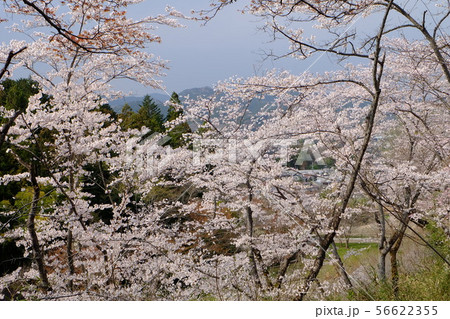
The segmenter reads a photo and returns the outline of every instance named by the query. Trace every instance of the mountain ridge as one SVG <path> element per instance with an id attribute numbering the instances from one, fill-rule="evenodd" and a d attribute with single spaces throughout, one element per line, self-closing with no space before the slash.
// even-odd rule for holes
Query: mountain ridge
<path id="1" fill-rule="evenodd" d="M 126 96 L 109 102 L 110 106 L 116 113 L 120 113 L 124 105 L 127 104 L 131 107 L 134 112 L 138 111 L 143 100 L 145 96 Z M 188 95 L 191 99 L 195 99 L 202 96 L 207 97 L 214 95 L 214 90 L 208 86 L 203 87 L 186 89 L 178 93 L 181 103 Z M 168 107 L 164 104 L 171 99 L 167 94 L 158 93 L 150 93 L 148 94 L 159 107 L 163 115 L 167 115 Z"/>

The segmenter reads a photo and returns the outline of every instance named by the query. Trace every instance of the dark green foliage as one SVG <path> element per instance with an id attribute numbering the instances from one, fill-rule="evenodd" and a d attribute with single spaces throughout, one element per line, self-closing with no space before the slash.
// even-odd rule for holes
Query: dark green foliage
<path id="1" fill-rule="evenodd" d="M 6 79 L 1 84 L 2 88 L 0 91 L 0 105 L 9 110 L 24 111 L 28 104 L 29 97 L 39 92 L 37 83 L 29 79 L 22 79 L 16 80 Z M 3 144 L 0 153 L 0 176 L 7 174 L 16 174 L 24 172 L 23 168 L 20 166 L 11 154 L 6 152 L 7 146 Z M 23 183 L 17 182 L 12 182 L 7 185 L 0 185 L 0 201 L 7 200 L 13 205 L 14 197 L 15 194 L 20 191 Z M 0 117 L 0 125 L 6 121 Z"/>
<path id="2" fill-rule="evenodd" d="M 191 133 L 191 130 L 187 122 L 184 122 L 179 124 L 174 127 L 168 132 L 168 136 L 171 138 L 168 144 L 173 148 L 176 148 L 186 144 L 186 141 L 182 134 Z M 174 121 L 179 117 L 183 115 L 183 111 L 180 107 L 176 107 L 181 105 L 178 94 L 173 91 L 171 98 L 167 116 L 166 121 Z"/>
<path id="3" fill-rule="evenodd" d="M 159 108 L 150 96 L 146 95 L 143 100 L 137 113 L 133 112 L 130 106 L 126 104 L 123 108 L 120 117 L 122 120 L 122 128 L 127 129 L 139 129 L 145 127 L 149 128 L 151 133 L 157 132 L 161 133 L 164 132 L 164 128 L 163 124 L 164 120 Z"/>
<path id="4" fill-rule="evenodd" d="M 115 122 L 118 118 L 118 114 L 113 110 L 109 104 L 102 104 L 99 108 L 100 112 L 107 114 L 109 114 L 111 118 L 111 121 Z M 108 123 L 107 123 L 105 124 L 110 124 Z"/>
<path id="5" fill-rule="evenodd" d="M 135 114 L 129 104 L 125 104 L 122 109 L 118 119 L 122 119 L 121 126 L 123 129 L 128 129 L 132 127 L 133 115 Z"/>
<path id="6" fill-rule="evenodd" d="M 160 133 L 164 131 L 163 121 L 163 117 L 159 108 L 150 96 L 146 95 L 142 103 L 138 112 L 137 111 L 137 116 L 135 122 L 138 128 L 145 126 L 149 128 L 153 132 L 160 132 Z"/>
<path id="7" fill-rule="evenodd" d="M 7 240 L 0 245 L 0 276 L 4 276 L 4 275 L 12 272 L 25 264 L 31 261 L 23 256 L 25 252 L 23 246 L 17 247 L 15 242 L 11 240 Z"/>
<path id="8" fill-rule="evenodd" d="M 165 120 L 160 109 L 150 96 L 146 95 L 140 105 L 140 109 L 135 113 L 127 103 L 123 107 L 121 113 L 118 117 L 121 119 L 121 127 L 124 129 L 141 129 L 142 127 L 146 127 L 150 129 L 149 136 L 153 133 L 162 133 L 166 132 L 164 125 L 164 121 L 173 121 L 183 115 L 183 110 L 175 105 L 180 105 L 180 101 L 178 95 L 174 92 L 171 97 L 171 105 L 169 106 L 168 113 Z M 186 144 L 186 140 L 183 138 L 183 134 L 192 132 L 187 122 L 184 122 L 179 124 L 167 131 L 167 135 L 171 138 L 167 144 L 173 148 L 176 148 Z"/>
<path id="9" fill-rule="evenodd" d="M 15 80 L 7 79 L 1 83 L 2 88 L 0 91 L 0 104 L 9 110 L 24 111 L 28 104 L 29 97 L 39 92 L 37 83 L 29 79 L 23 79 Z M 22 173 L 26 170 L 18 163 L 11 153 L 7 152 L 8 145 L 3 144 L 0 150 L 0 176 L 7 174 L 12 175 Z M 14 205 L 14 197 L 20 190 L 23 186 L 25 182 L 12 182 L 6 185 L 0 185 L 0 202 L 5 200 L 8 201 L 10 205 Z M 0 116 L 0 126 L 5 121 Z M 28 155 L 18 149 L 18 152 L 25 156 Z"/>
<path id="10" fill-rule="evenodd" d="M 0 234 L 16 227 L 21 227 L 25 225 L 27 214 L 32 196 L 32 192 L 27 188 L 28 184 L 26 180 L 18 182 L 11 182 L 6 185 L 0 185 Z M 24 148 L 18 148 L 6 143 L 2 144 L 0 151 L 0 177 L 6 174 L 13 175 L 26 172 L 26 170 L 14 157 L 11 152 L 7 152 L 7 148 L 12 148 L 17 155 L 25 162 L 34 166 L 40 176 L 47 176 L 46 171 L 39 163 L 37 159 L 41 157 L 42 150 L 50 151 L 44 147 L 44 143 L 51 140 L 52 136 L 50 131 L 37 128 L 34 132 L 35 139 L 23 143 Z M 37 94 L 39 90 L 37 83 L 29 79 L 12 80 L 8 79 L 1 83 L 0 96 L 0 104 L 9 110 L 14 110 L 17 112 L 22 112 L 26 110 L 30 96 Z M 0 244 L 0 276 L 11 272 L 23 265 L 31 260 L 23 258 L 24 251 L 23 247 L 17 247 L 15 242 L 10 239 Z M 38 203 L 43 206 L 53 199 L 47 197 Z M 49 97 L 45 96 L 41 100 L 42 104 L 49 101 Z M 8 120 L 0 118 L 0 126 Z M 16 211 L 14 215 L 8 214 L 11 211 Z"/>
<path id="11" fill-rule="evenodd" d="M 22 173 L 24 170 L 16 161 L 11 154 L 6 152 L 6 148 L 4 145 L 0 151 L 0 176 L 7 174 L 13 175 L 14 174 Z M 19 182 L 11 182 L 6 185 L 0 185 L 0 202 L 4 200 L 8 200 L 12 206 L 14 203 L 14 195 L 19 192 L 21 188 L 23 183 Z"/>
<path id="12" fill-rule="evenodd" d="M 170 103 L 166 119 L 168 121 L 172 121 L 176 119 L 181 115 L 183 114 L 183 111 L 179 108 L 175 106 L 177 105 L 181 105 L 181 103 L 178 94 L 175 92 L 173 92 L 171 96 Z"/>
<path id="13" fill-rule="evenodd" d="M 83 191 L 93 195 L 89 200 L 91 204 L 95 205 L 110 204 L 121 202 L 117 192 L 108 193 L 104 190 L 108 189 L 107 185 L 111 182 L 113 176 L 109 171 L 107 166 L 104 162 L 100 162 L 93 164 L 87 164 L 84 168 L 88 173 L 83 180 L 84 184 Z M 113 216 L 112 208 L 108 208 L 101 210 L 97 210 L 93 213 L 94 217 L 93 221 L 95 222 L 101 220 L 105 223 L 109 224 Z"/>
<path id="14" fill-rule="evenodd" d="M 24 111 L 28 104 L 29 97 L 39 92 L 38 86 L 36 82 L 30 79 L 25 79 L 13 80 L 7 79 L 1 83 L 3 88 L 0 92 L 0 105 L 4 106 L 7 110 L 19 110 Z"/>

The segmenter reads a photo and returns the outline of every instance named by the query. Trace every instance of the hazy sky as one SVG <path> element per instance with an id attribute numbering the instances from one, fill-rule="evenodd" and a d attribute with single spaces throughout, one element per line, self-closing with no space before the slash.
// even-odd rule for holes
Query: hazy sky
<path id="1" fill-rule="evenodd" d="M 223 80 L 235 75 L 244 77 L 262 73 L 264 70 L 271 69 L 275 67 L 295 71 L 301 71 L 300 63 L 291 59 L 275 61 L 270 59 L 263 61 L 265 56 L 263 52 L 274 48 L 279 52 L 284 52 L 288 45 L 287 42 L 272 43 L 270 35 L 258 29 L 262 23 L 254 16 L 242 14 L 239 10 L 240 6 L 236 5 L 228 7 L 205 25 L 199 22 L 187 21 L 180 21 L 187 26 L 182 29 L 178 28 L 174 29 L 163 27 L 155 32 L 162 37 L 162 43 L 153 45 L 149 51 L 169 61 L 170 70 L 166 72 L 167 76 L 163 80 L 168 92 L 179 91 L 188 88 L 207 86 L 212 86 L 218 81 Z M 188 1 L 184 0 L 155 0 L 144 2 L 130 13 L 151 14 L 162 11 L 167 3 L 183 13 L 188 13 L 193 9 L 208 8 L 209 0 Z M 137 93 L 146 92 L 146 88 L 136 88 Z"/>
<path id="2" fill-rule="evenodd" d="M 258 18 L 247 14 L 242 14 L 239 10 L 246 1 L 238 1 L 238 3 L 228 7 L 205 25 L 200 22 L 188 21 L 181 21 L 187 28 L 169 28 L 162 25 L 154 32 L 162 37 L 162 44 L 152 44 L 148 50 L 163 59 L 168 60 L 170 69 L 166 71 L 167 76 L 162 78 L 167 92 L 179 92 L 184 89 L 206 86 L 212 86 L 217 82 L 235 75 L 245 77 L 263 73 L 267 70 L 275 68 L 286 70 L 299 74 L 309 67 L 311 71 L 323 71 L 334 67 L 326 55 L 322 56 L 311 68 L 311 61 L 304 62 L 288 58 L 279 60 L 269 59 L 264 60 L 264 53 L 273 50 L 280 54 L 286 52 L 289 44 L 285 41 L 272 42 L 270 35 L 258 29 L 263 23 Z M 190 14 L 192 9 L 196 10 L 208 8 L 210 0 L 147 0 L 142 3 L 129 8 L 130 15 L 136 18 L 163 13 L 165 6 L 169 5 L 186 14 Z M 146 88 L 129 81 L 120 81 L 117 85 L 124 91 L 132 91 L 136 95 L 142 95 L 156 91 L 150 88 Z M 0 36 L 0 42 L 9 41 L 14 35 L 3 32 Z M 18 76 L 27 76 L 19 72 Z M 158 93 L 165 93 L 161 89 Z M 15 18 L 16 22 L 20 19 Z"/>

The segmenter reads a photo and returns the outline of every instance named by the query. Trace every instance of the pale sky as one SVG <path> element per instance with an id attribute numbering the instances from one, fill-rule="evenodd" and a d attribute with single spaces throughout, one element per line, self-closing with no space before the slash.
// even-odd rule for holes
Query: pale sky
<path id="1" fill-rule="evenodd" d="M 263 24 L 254 16 L 242 14 L 239 10 L 242 6 L 238 4 L 228 7 L 205 25 L 200 22 L 186 21 L 180 21 L 187 26 L 182 29 L 175 29 L 163 27 L 155 32 L 162 37 L 162 43 L 151 47 L 149 51 L 169 61 L 170 70 L 166 72 L 167 76 L 163 78 L 164 84 L 168 92 L 177 91 L 194 87 L 211 86 L 220 81 L 235 75 L 245 77 L 260 74 L 264 71 L 275 67 L 295 71 L 301 71 L 298 61 L 291 60 L 293 59 L 274 61 L 270 59 L 263 62 L 264 55 L 263 50 L 267 51 L 274 48 L 277 52 L 284 52 L 288 45 L 287 42 L 271 43 L 271 36 L 257 29 Z M 145 14 L 151 14 L 162 11 L 167 3 L 183 13 L 189 14 L 192 9 L 208 8 L 209 0 L 197 0 L 193 1 L 181 0 L 154 0 L 145 2 L 139 5 L 138 9 Z M 145 88 L 136 88 L 137 93 L 146 92 Z"/>
<path id="2" fill-rule="evenodd" d="M 283 70 L 288 70 L 296 74 L 300 74 L 307 69 L 318 73 L 335 67 L 325 54 L 311 66 L 311 61 L 302 61 L 286 58 L 278 60 L 270 59 L 263 61 L 264 53 L 273 50 L 279 54 L 286 53 L 289 44 L 285 41 L 271 42 L 271 36 L 258 29 L 263 23 L 256 17 L 246 14 L 242 14 L 239 10 L 246 1 L 238 1 L 237 4 L 228 7 L 205 25 L 200 22 L 188 21 L 180 21 L 187 28 L 169 28 L 161 25 L 154 33 L 162 37 L 162 44 L 152 44 L 148 51 L 155 54 L 165 60 L 169 60 L 168 65 L 170 69 L 166 71 L 167 76 L 161 78 L 168 93 L 196 87 L 212 86 L 219 81 L 224 80 L 232 76 L 246 77 L 254 75 L 261 75 L 266 71 L 275 68 Z M 210 0 L 147 0 L 140 4 L 129 7 L 130 16 L 136 18 L 163 13 L 166 5 L 170 5 L 179 11 L 189 15 L 192 9 L 196 10 L 208 8 Z M 156 92 L 153 88 L 146 88 L 136 83 L 128 81 L 122 81 L 116 84 L 125 92 L 131 91 L 136 95 L 142 95 L 155 92 L 164 93 L 163 89 Z M 0 42 L 6 42 L 16 36 L 2 32 L 0 36 Z M 19 73 L 22 77 L 27 75 Z"/>

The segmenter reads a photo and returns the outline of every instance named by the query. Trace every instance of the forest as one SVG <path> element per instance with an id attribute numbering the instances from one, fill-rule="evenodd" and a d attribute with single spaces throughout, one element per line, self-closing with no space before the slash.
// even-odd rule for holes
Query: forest
<path id="1" fill-rule="evenodd" d="M 4 0 L 0 26 L 18 36 L 0 45 L 0 300 L 368 300 L 450 300 L 450 0 L 410 1 L 394 0 L 318 1 L 276 0 L 213 0 L 201 11 L 181 12 L 168 4 L 165 12 L 152 12 L 152 16 L 134 20 L 127 8 L 144 0 Z M 336 62 L 336 69 L 320 73 L 272 70 L 250 77 L 234 77 L 217 83 L 212 93 L 191 98 L 171 92 L 164 113 L 148 94 L 134 111 L 127 103 L 117 112 L 109 104 L 124 95 L 114 84 L 117 80 L 135 81 L 152 89 L 163 89 L 164 80 L 159 80 L 169 64 L 149 51 L 161 41 L 156 25 L 181 29 L 184 20 L 205 24 L 238 4 L 245 4 L 245 13 L 257 19 L 265 33 L 289 43 L 282 57 L 312 62 L 325 55 Z M 354 26 L 359 19 L 366 22 L 363 29 Z"/>

